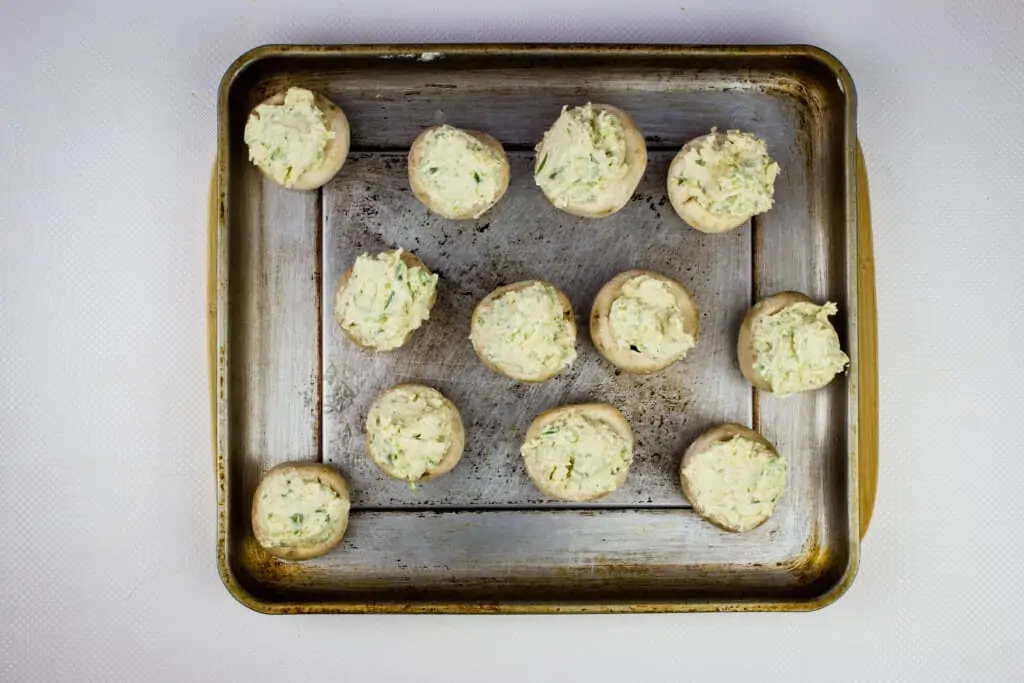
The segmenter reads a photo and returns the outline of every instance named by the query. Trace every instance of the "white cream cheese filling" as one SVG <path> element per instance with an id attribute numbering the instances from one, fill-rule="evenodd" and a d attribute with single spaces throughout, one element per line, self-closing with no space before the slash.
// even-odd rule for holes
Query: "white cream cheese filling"
<path id="1" fill-rule="evenodd" d="M 738 436 L 717 442 L 708 449 L 691 457 L 682 472 L 694 500 L 690 502 L 700 507 L 704 514 L 737 531 L 746 531 L 755 527 L 771 515 L 786 486 L 787 461 L 759 442 Z"/>
<path id="2" fill-rule="evenodd" d="M 754 369 L 770 386 L 773 394 L 783 397 L 799 392 L 817 389 L 826 385 L 848 365 L 849 358 L 841 349 L 837 333 L 827 318 L 837 313 L 837 304 L 829 302 L 822 306 L 807 302 L 796 302 L 772 315 L 763 317 L 755 324 L 752 333 L 755 357 Z"/>
<path id="3" fill-rule="evenodd" d="M 781 168 L 768 154 L 765 141 L 750 134 L 730 129 L 724 136 L 712 128 L 712 133 L 704 137 L 701 143 L 692 147 L 683 155 L 682 164 L 675 164 L 675 182 L 682 192 L 683 201 L 693 200 L 704 209 L 717 216 L 753 216 L 767 211 L 773 206 L 774 184 Z"/>
<path id="4" fill-rule="evenodd" d="M 573 497 L 588 498 L 610 492 L 616 488 L 619 476 L 631 464 L 633 457 L 633 446 L 606 422 L 570 412 L 544 427 L 538 436 L 525 442 L 521 448 L 521 453 L 530 472 L 537 478 L 548 480 L 550 486 L 558 489 Z"/>
<path id="5" fill-rule="evenodd" d="M 458 215 L 470 213 L 477 218 L 494 203 L 502 189 L 501 178 L 504 160 L 489 147 L 469 133 L 450 126 L 442 126 L 428 132 L 419 144 L 420 154 L 417 170 L 422 185 L 439 210 L 446 215 Z"/>
<path id="6" fill-rule="evenodd" d="M 339 324 L 344 328 L 355 332 L 356 336 L 377 350 L 390 350 L 400 346 L 411 331 L 417 329 L 429 318 L 430 308 L 435 293 L 438 276 L 419 267 L 409 268 L 401 258 L 402 249 L 371 255 L 364 254 L 358 257 L 347 283 L 336 295 L 334 311 Z"/>
<path id="7" fill-rule="evenodd" d="M 685 322 L 682 310 L 668 283 L 642 274 L 623 283 L 621 292 L 611 305 L 609 319 L 612 335 L 620 349 L 631 349 L 656 362 L 683 359 L 695 345 L 695 338 L 685 330 Z"/>
<path id="8" fill-rule="evenodd" d="M 501 368 L 511 370 L 515 375 L 524 377 L 539 376 L 554 372 L 570 365 L 576 359 L 575 338 L 572 327 L 565 317 L 561 301 L 555 289 L 549 285 L 535 283 L 523 289 L 508 291 L 491 301 L 489 306 L 477 314 L 471 333 L 474 344 L 490 362 Z"/>
<path id="9" fill-rule="evenodd" d="M 317 168 L 323 163 L 325 151 L 329 141 L 335 138 L 335 133 L 329 129 L 323 112 L 316 106 L 314 94 L 309 90 L 292 87 L 286 92 L 284 102 L 278 105 L 259 104 L 248 118 L 244 133 L 244 139 L 248 147 L 250 160 L 279 183 L 290 188 L 306 172 Z"/>
<path id="10" fill-rule="evenodd" d="M 557 208 L 593 203 L 599 200 L 608 188 L 622 181 L 628 175 L 627 144 L 622 122 L 613 113 L 596 109 L 590 103 L 574 108 L 563 107 L 561 114 L 536 147 L 535 182 Z"/>
<path id="11" fill-rule="evenodd" d="M 443 460 L 451 445 L 453 425 L 447 405 L 441 395 L 434 391 L 427 392 L 407 387 L 401 387 L 385 392 L 374 404 L 367 417 L 368 446 L 375 461 L 387 464 L 393 476 L 410 481 L 415 481 L 432 472 Z"/>
<path id="12" fill-rule="evenodd" d="M 331 536 L 338 523 L 348 512 L 349 504 L 328 484 L 315 477 L 296 474 L 274 476 L 265 481 L 261 487 L 255 513 L 261 521 L 266 536 L 259 541 L 266 547 L 284 547 L 310 545 L 322 542 Z"/>

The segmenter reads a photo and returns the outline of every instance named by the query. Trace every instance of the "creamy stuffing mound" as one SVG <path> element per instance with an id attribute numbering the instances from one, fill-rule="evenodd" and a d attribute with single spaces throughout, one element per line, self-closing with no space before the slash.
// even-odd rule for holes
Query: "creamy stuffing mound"
<path id="1" fill-rule="evenodd" d="M 746 531 L 755 527 L 771 516 L 778 501 L 785 491 L 787 467 L 786 460 L 759 442 L 739 436 L 734 436 L 727 440 L 719 441 L 706 450 L 691 457 L 681 472 L 694 503 L 703 515 L 733 530 Z"/>
<path id="2" fill-rule="evenodd" d="M 612 113 L 596 109 L 590 103 L 574 108 L 563 107 L 561 114 L 536 147 L 535 182 L 555 206 L 563 209 L 570 205 L 583 205 L 599 201 L 609 188 L 622 181 L 629 172 L 626 137 L 622 122 Z"/>
<path id="3" fill-rule="evenodd" d="M 372 458 L 394 477 L 412 482 L 432 473 L 442 461 L 452 444 L 453 427 L 451 415 L 444 398 L 438 391 L 424 387 L 399 387 L 385 393 L 373 405 L 368 415 L 366 424 L 368 448 Z"/>
<path id="4" fill-rule="evenodd" d="M 630 349 L 657 363 L 669 362 L 682 359 L 696 344 L 694 336 L 686 331 L 683 312 L 668 283 L 642 274 L 625 282 L 620 294 L 611 305 L 609 319 L 612 335 L 620 349 Z"/>
<path id="5" fill-rule="evenodd" d="M 244 139 L 248 147 L 250 160 L 279 183 L 291 188 L 303 174 L 322 165 L 328 143 L 335 138 L 335 133 L 329 129 L 324 113 L 316 106 L 314 94 L 308 90 L 294 87 L 287 90 L 283 104 L 259 104 L 249 117 L 245 127 Z"/>
<path id="6" fill-rule="evenodd" d="M 311 545 L 325 541 L 331 536 L 339 521 L 348 513 L 349 503 L 331 486 L 317 477 L 305 475 L 297 471 L 290 473 L 282 473 L 266 479 L 260 488 L 256 506 L 256 515 L 263 527 L 263 536 L 257 540 L 265 547 L 282 547 Z"/>
<path id="7" fill-rule="evenodd" d="M 546 487 L 562 492 L 565 497 L 578 500 L 593 498 L 615 490 L 620 476 L 633 462 L 633 444 L 606 422 L 573 412 L 564 414 L 541 429 L 539 435 L 523 444 L 520 450 L 527 468 L 534 480 L 547 482 Z"/>
<path id="8" fill-rule="evenodd" d="M 371 255 L 364 254 L 358 257 L 348 281 L 336 294 L 334 309 L 336 318 L 341 326 L 364 344 L 378 350 L 389 350 L 400 347 L 410 332 L 420 327 L 428 318 L 436 290 L 438 276 L 420 267 L 409 268 L 401 257 L 402 249 Z"/>
<path id="9" fill-rule="evenodd" d="M 681 161 L 673 165 L 673 180 L 682 192 L 682 201 L 695 201 L 700 207 L 717 216 L 726 217 L 748 217 L 769 211 L 773 204 L 774 184 L 780 170 L 779 166 L 768 154 L 765 141 L 750 134 L 731 129 L 725 134 L 720 134 L 713 128 L 711 134 L 704 137 L 700 143 L 689 148 L 684 154 Z"/>
<path id="10" fill-rule="evenodd" d="M 505 161 L 502 156 L 469 133 L 453 127 L 445 125 L 427 132 L 418 144 L 419 153 L 416 171 L 424 189 L 439 212 L 448 217 L 479 217 L 497 200 L 503 189 L 501 179 Z"/>
<path id="11" fill-rule="evenodd" d="M 490 362 L 517 377 L 539 377 L 555 373 L 570 365 L 576 358 L 574 327 L 566 318 L 563 307 L 556 288 L 542 283 L 534 283 L 522 289 L 507 291 L 494 299 L 474 317 L 471 336 L 474 347 Z"/>
<path id="12" fill-rule="evenodd" d="M 773 394 L 784 397 L 795 393 L 822 388 L 847 367 L 850 359 L 841 349 L 837 333 L 827 318 L 838 313 L 836 304 L 829 302 L 821 306 L 808 302 L 796 302 L 771 315 L 763 317 L 754 325 L 752 332 L 755 357 L 754 369 L 769 385 Z"/>

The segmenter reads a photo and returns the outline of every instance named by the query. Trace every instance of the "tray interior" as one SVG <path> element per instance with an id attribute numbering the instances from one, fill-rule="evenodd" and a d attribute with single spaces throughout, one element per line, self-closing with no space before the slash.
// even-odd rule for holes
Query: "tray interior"
<path id="1" fill-rule="evenodd" d="M 842 377 L 821 392 L 782 400 L 757 394 L 743 379 L 734 360 L 737 326 L 754 299 L 787 288 L 839 302 L 842 313 L 852 317 L 844 182 L 846 94 L 829 69 L 814 58 L 688 57 L 655 54 L 559 55 L 450 54 L 431 60 L 330 53 L 269 56 L 249 64 L 230 84 L 226 114 L 228 257 L 228 563 L 240 586 L 264 605 L 454 602 L 801 602 L 825 596 L 846 576 L 850 565 L 849 388 Z M 565 105 L 589 101 L 610 103 L 629 111 L 647 136 L 649 168 L 630 204 L 601 221 L 573 218 L 550 207 L 532 181 L 532 147 Z M 568 506 L 545 499 L 532 487 L 518 459 L 523 432 L 537 413 L 554 405 L 587 400 L 607 401 L 622 408 L 637 436 L 636 459 L 624 488 L 595 503 Z M 675 276 L 693 291 L 702 309 L 699 345 L 685 361 L 658 375 L 638 378 L 615 370 L 591 346 L 586 324 L 594 294 L 612 275 L 637 266 Z M 667 164 L 683 142 L 713 127 L 738 128 L 763 136 L 782 167 L 773 210 L 731 234 L 704 235 L 685 226 L 666 202 Z M 725 420 L 757 426 L 790 461 L 789 487 L 770 522 L 747 534 L 722 533 L 693 514 L 678 486 L 681 451 L 700 431 Z M 535 277 L 551 280 L 570 296 L 580 325 L 577 363 L 553 381 L 527 386 L 498 376 L 478 362 L 467 339 L 472 307 L 497 285 Z M 292 83 L 320 90 L 344 107 L 353 127 L 352 156 L 337 177 L 319 193 L 290 192 L 264 179 L 247 161 L 240 135 L 247 113 L 261 98 Z M 352 484 L 354 509 L 347 537 L 335 552 L 311 562 L 291 565 L 269 557 L 254 544 L 248 522 L 248 503 L 263 470 L 295 458 L 336 464 Z M 431 320 L 402 351 L 371 356 L 347 342 L 332 319 L 331 304 L 338 279 L 359 253 L 400 246 L 415 253 L 443 278 Z M 377 393 L 404 380 L 435 385 L 459 406 L 468 430 L 464 459 L 451 474 L 414 489 L 380 474 L 362 451 L 362 420 Z M 409 192 L 404 152 L 421 127 L 442 123 L 486 130 L 503 142 L 512 162 L 512 186 L 496 208 L 477 221 L 455 222 L 432 217 Z M 836 325 L 848 349 L 844 319 Z"/>

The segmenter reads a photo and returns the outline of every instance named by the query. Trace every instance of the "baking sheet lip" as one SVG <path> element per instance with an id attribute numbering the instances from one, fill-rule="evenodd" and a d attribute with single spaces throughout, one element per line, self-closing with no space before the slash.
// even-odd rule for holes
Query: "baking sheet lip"
<path id="1" fill-rule="evenodd" d="M 306 614 L 450 614 L 471 615 L 524 614 L 615 614 L 682 613 L 759 612 L 810 612 L 819 610 L 833 603 L 847 591 L 848 585 L 831 589 L 822 595 L 807 601 L 688 601 L 682 602 L 664 601 L 644 602 L 534 601 L 476 602 L 472 601 L 376 602 L 365 601 L 301 602 L 277 602 L 257 597 L 239 584 L 232 574 L 221 572 L 221 577 L 232 596 L 242 605 L 257 613 L 271 615 Z"/>
<path id="2" fill-rule="evenodd" d="M 217 382 L 225 381 L 218 397 L 217 451 L 218 487 L 227 479 L 226 448 L 228 433 L 221 419 L 229 402 L 227 380 L 229 357 L 219 358 L 219 351 L 227 346 L 227 290 L 226 286 L 228 206 L 225 189 L 229 182 L 227 99 L 238 75 L 259 60 L 286 54 L 312 56 L 411 56 L 431 52 L 465 55 L 479 55 L 488 53 L 606 55 L 664 55 L 669 54 L 711 56 L 805 56 L 816 60 L 832 72 L 845 96 L 844 127 L 847 248 L 847 287 L 860 297 L 856 275 L 857 254 L 856 141 L 856 93 L 851 74 L 835 56 L 820 47 L 803 44 L 722 45 L 524 43 L 518 44 L 265 44 L 249 50 L 236 59 L 223 74 L 218 91 L 218 159 L 217 266 Z M 563 603 L 556 601 L 521 603 L 425 602 L 420 603 L 272 602 L 256 597 L 239 583 L 228 561 L 230 486 L 223 484 L 223 497 L 218 496 L 218 570 L 226 589 L 241 603 L 254 611 L 272 614 L 303 613 L 485 613 L 694 612 L 754 611 L 813 611 L 831 604 L 847 592 L 858 572 L 860 556 L 857 425 L 857 409 L 860 401 L 855 369 L 851 366 L 848 417 L 849 454 L 847 475 L 848 497 L 847 505 L 848 561 L 842 575 L 822 594 L 806 600 L 772 601 L 621 603 L 617 602 Z M 860 364 L 856 338 L 859 311 L 854 311 L 848 332 L 854 364 Z"/>
<path id="3" fill-rule="evenodd" d="M 216 420 L 214 424 L 216 449 L 216 479 L 218 508 L 217 531 L 217 557 L 218 573 L 225 588 L 237 600 L 248 607 L 252 596 L 242 588 L 235 577 L 228 558 L 229 551 L 229 515 L 232 492 L 227 482 L 229 477 L 227 451 L 228 434 L 226 417 L 230 388 L 227 383 L 229 359 L 228 353 L 221 354 L 221 349 L 227 349 L 227 311 L 228 295 L 226 283 L 227 255 L 226 217 L 228 208 L 224 190 L 227 172 L 224 150 L 218 150 L 216 230 L 215 234 L 217 254 L 216 287 L 216 347 L 210 351 L 215 354 L 217 403 Z M 223 133 L 220 137 L 223 142 Z"/>
<path id="4" fill-rule="evenodd" d="M 227 96 L 236 78 L 245 70 L 260 60 L 283 56 L 328 57 L 351 56 L 397 59 L 433 64 L 448 55 L 471 56 L 490 54 L 532 55 L 621 56 L 686 56 L 719 57 L 739 56 L 760 57 L 802 56 L 819 62 L 836 76 L 849 101 L 855 98 L 855 88 L 848 70 L 835 55 L 821 47 L 807 43 L 764 43 L 760 44 L 688 43 L 683 44 L 661 43 L 527 43 L 433 43 L 425 44 L 403 43 L 265 43 L 249 49 L 233 61 L 226 69 L 219 83 L 219 104 L 218 119 L 223 121 L 222 110 L 226 112 Z M 434 55 L 427 60 L 424 55 Z"/>
<path id="5" fill-rule="evenodd" d="M 849 320 L 847 340 L 853 362 L 849 370 L 849 390 L 847 408 L 847 433 L 848 447 L 847 470 L 847 549 L 849 556 L 843 573 L 825 596 L 828 600 L 822 607 L 846 594 L 859 573 L 861 544 L 860 513 L 860 468 L 859 411 L 861 399 L 859 380 L 860 366 L 859 327 L 862 323 L 860 313 L 859 242 L 860 236 L 857 159 L 858 148 L 857 113 L 857 93 L 851 73 L 840 60 L 830 53 L 818 48 L 814 55 L 825 64 L 836 78 L 844 97 L 844 149 L 845 153 L 844 188 L 846 195 L 846 290 L 855 294 L 847 299 L 853 306 L 848 312 Z"/>
<path id="6" fill-rule="evenodd" d="M 227 539 L 223 536 L 218 543 L 218 573 L 227 591 L 237 602 L 255 612 L 270 615 L 305 614 L 599 614 L 648 613 L 764 612 L 813 612 L 830 605 L 847 593 L 857 573 L 859 562 L 851 555 L 847 568 L 840 580 L 819 595 L 806 600 L 752 601 L 667 601 L 645 602 L 605 601 L 501 601 L 495 602 L 461 601 L 384 602 L 362 601 L 289 602 L 267 600 L 256 596 L 239 582 L 228 561 Z"/>

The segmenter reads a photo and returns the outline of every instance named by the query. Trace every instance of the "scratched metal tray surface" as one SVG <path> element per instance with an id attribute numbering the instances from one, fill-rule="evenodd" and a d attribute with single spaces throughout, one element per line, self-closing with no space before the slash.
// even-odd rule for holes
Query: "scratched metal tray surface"
<path id="1" fill-rule="evenodd" d="M 546 46 L 269 46 L 245 54 L 226 73 L 220 92 L 217 264 L 217 427 L 221 520 L 220 567 L 228 588 L 245 604 L 265 612 L 418 611 L 572 611 L 814 609 L 835 600 L 852 581 L 858 563 L 855 98 L 850 76 L 831 55 L 810 47 Z M 532 149 L 565 104 L 610 103 L 630 112 L 646 136 L 650 164 L 634 196 L 622 211 L 600 220 L 576 218 L 555 210 L 532 183 Z M 735 352 L 738 327 L 749 305 L 761 297 L 788 288 L 840 303 L 836 326 L 852 361 L 851 373 L 821 391 L 782 400 L 757 393 L 740 375 Z M 636 434 L 636 458 L 624 487 L 598 502 L 566 505 L 548 500 L 533 487 L 520 461 L 519 446 L 534 415 L 562 403 L 602 400 L 621 408 Z M 686 361 L 645 378 L 619 372 L 597 355 L 586 329 L 590 306 L 602 283 L 630 267 L 651 269 L 681 280 L 694 294 L 702 310 L 700 342 Z M 732 233 L 707 236 L 688 227 L 673 213 L 665 191 L 668 164 L 681 144 L 713 127 L 742 129 L 763 137 L 781 168 L 774 209 Z M 725 533 L 693 514 L 678 482 L 681 453 L 701 431 L 727 420 L 756 427 L 789 461 L 788 489 L 768 523 L 746 534 Z M 468 342 L 470 314 L 477 301 L 498 285 L 543 277 L 565 290 L 581 324 L 576 362 L 556 379 L 537 385 L 518 384 L 483 367 Z M 352 153 L 339 175 L 319 192 L 290 192 L 268 181 L 248 162 L 241 131 L 254 104 L 291 84 L 321 91 L 345 109 L 352 127 Z M 285 460 L 321 461 L 337 467 L 351 484 L 353 509 L 346 538 L 331 554 L 302 564 L 272 558 L 255 544 L 248 516 L 252 493 L 265 470 Z M 339 278 L 360 253 L 399 247 L 415 252 L 441 279 L 431 319 L 401 351 L 372 355 L 348 342 L 333 320 L 331 303 Z M 451 474 L 415 488 L 383 476 L 364 453 L 361 427 L 372 400 L 390 385 L 412 381 L 436 386 L 460 408 L 467 432 L 466 454 Z M 450 221 L 430 215 L 408 189 L 407 147 L 423 127 L 443 123 L 487 131 L 504 143 L 513 167 L 509 191 L 494 209 L 476 221 Z"/>

